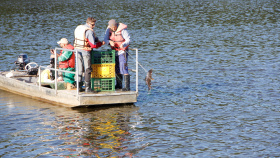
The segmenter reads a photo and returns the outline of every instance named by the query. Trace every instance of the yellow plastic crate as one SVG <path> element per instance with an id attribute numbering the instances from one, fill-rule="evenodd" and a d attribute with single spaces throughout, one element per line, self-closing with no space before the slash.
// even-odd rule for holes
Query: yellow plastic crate
<path id="1" fill-rule="evenodd" d="M 91 74 L 91 78 L 111 78 L 115 77 L 115 64 L 113 63 L 111 64 L 92 64 L 92 70 L 93 70 Z"/>

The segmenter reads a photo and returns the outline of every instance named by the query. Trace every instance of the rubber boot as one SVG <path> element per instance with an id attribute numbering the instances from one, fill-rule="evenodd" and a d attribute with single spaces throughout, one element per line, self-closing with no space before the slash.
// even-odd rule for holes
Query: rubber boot
<path id="1" fill-rule="evenodd" d="M 92 93 L 93 92 L 91 88 L 91 82 L 85 82 L 85 92 L 88 93 Z"/>
<path id="2" fill-rule="evenodd" d="M 122 82 L 123 78 L 121 74 L 117 74 L 116 77 L 116 84 L 115 89 L 122 89 Z"/>
<path id="3" fill-rule="evenodd" d="M 85 90 L 81 87 L 83 86 L 83 82 L 79 82 L 79 92 L 83 92 Z M 77 84 L 76 85 L 77 87 Z"/>
<path id="4" fill-rule="evenodd" d="M 121 90 L 124 91 L 130 91 L 130 75 L 124 75 L 124 83 L 125 87 Z"/>

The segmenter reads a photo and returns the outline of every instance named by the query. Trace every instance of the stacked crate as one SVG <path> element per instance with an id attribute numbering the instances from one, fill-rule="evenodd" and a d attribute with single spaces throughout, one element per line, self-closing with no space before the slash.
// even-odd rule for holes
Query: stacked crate
<path id="1" fill-rule="evenodd" d="M 115 91 L 115 50 L 105 50 L 107 51 L 99 50 L 93 50 L 91 54 L 92 71 L 91 76 L 91 88 L 95 91 L 99 91 L 97 92 L 104 91 Z"/>

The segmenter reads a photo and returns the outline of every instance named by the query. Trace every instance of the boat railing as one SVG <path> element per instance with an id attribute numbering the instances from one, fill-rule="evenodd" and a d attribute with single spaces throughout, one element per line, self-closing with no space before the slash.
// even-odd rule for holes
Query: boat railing
<path id="1" fill-rule="evenodd" d="M 139 66 L 138 59 L 138 48 L 132 48 L 134 49 L 129 49 L 135 51 L 136 52 L 135 55 L 135 62 L 136 66 L 135 64 L 136 68 L 135 66 L 136 70 L 136 92 L 138 96 L 138 81 L 139 83 L 138 78 L 139 73 L 138 70 L 138 64 Z"/>
<path id="2" fill-rule="evenodd" d="M 78 73 L 80 68 L 79 69 L 78 58 L 78 52 L 79 51 L 75 50 L 60 48 L 55 48 L 55 55 L 58 50 L 65 51 L 70 51 L 74 53 L 75 53 L 75 62 L 76 67 L 75 72 L 71 71 L 64 70 L 58 69 L 57 68 L 57 58 L 55 58 L 55 66 L 54 68 L 50 68 L 45 66 L 39 66 L 39 71 L 38 69 L 39 77 L 39 88 L 41 88 L 41 68 L 52 70 L 56 71 L 55 72 L 55 76 L 54 80 L 55 86 L 55 95 L 57 95 L 57 72 L 61 72 L 75 74 L 76 81 L 78 81 L 78 77 L 79 77 Z M 139 66 L 138 59 L 138 49 L 136 48 L 132 48 L 134 49 L 129 49 L 136 52 L 135 56 L 136 70 L 136 92 L 138 96 L 138 64 Z M 77 99 L 79 99 L 79 82 L 76 82 L 76 88 L 77 86 L 76 95 Z M 88 97 L 91 94 L 87 94 Z M 93 93 L 92 95 L 94 95 Z"/>
<path id="3" fill-rule="evenodd" d="M 79 69 L 78 64 L 76 64 L 76 68 L 75 72 L 71 71 L 57 69 L 57 59 L 55 56 L 55 64 L 54 68 L 50 68 L 45 66 L 40 66 L 39 69 L 38 74 L 39 72 L 39 88 L 41 88 L 41 68 L 43 68 L 53 70 L 55 71 L 55 76 L 54 80 L 55 84 L 55 95 L 57 95 L 57 72 L 63 72 L 68 73 L 75 74 L 76 80 L 77 81 L 78 81 L 78 75 Z M 55 52 L 54 54 L 56 55 L 56 52 L 60 50 L 65 51 L 70 51 L 74 53 L 75 53 L 75 63 L 79 62 L 78 61 L 77 52 L 77 50 L 66 49 L 62 48 L 55 48 L 54 52 Z M 79 94 L 79 82 L 77 82 L 77 91 L 76 94 L 78 100 Z"/>

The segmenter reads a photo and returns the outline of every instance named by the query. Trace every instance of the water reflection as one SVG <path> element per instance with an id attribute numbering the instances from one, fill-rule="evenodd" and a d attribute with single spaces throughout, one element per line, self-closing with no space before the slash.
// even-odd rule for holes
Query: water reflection
<path id="1" fill-rule="evenodd" d="M 131 117 L 137 117 L 135 111 L 139 109 L 133 105 L 119 108 L 97 109 L 86 109 L 87 113 L 83 113 L 85 109 L 78 109 L 79 114 L 74 116 L 67 114 L 60 114 L 56 116 L 56 121 L 51 124 L 60 130 L 58 134 L 60 139 L 64 140 L 64 147 L 70 152 L 74 153 L 69 155 L 82 156 L 80 155 L 88 156 L 93 155 L 102 157 L 106 156 L 107 157 L 126 155 L 134 155 L 129 151 L 127 151 L 129 143 L 127 143 L 131 138 L 130 130 L 130 126 L 133 126 L 135 124 L 130 122 Z"/>
<path id="2" fill-rule="evenodd" d="M 1 121 L 1 127 L 4 127 L 1 138 L 5 138 L 3 140 L 8 148 L 1 146 L 4 156 L 12 156 L 10 157 L 27 155 L 31 156 L 38 155 L 63 157 L 72 156 L 88 156 L 103 157 L 132 156 L 137 153 L 138 150 L 143 149 L 143 146 L 137 147 L 134 143 L 142 140 L 131 134 L 131 130 L 133 131 L 135 126 L 140 123 L 138 112 L 139 108 L 132 104 L 132 105 L 119 106 L 104 108 L 78 108 L 72 109 L 54 106 L 42 102 L 36 101 L 9 93 L 0 91 L 1 98 L 0 113 L 8 124 Z M 16 151 L 16 146 L 21 146 L 26 151 L 30 151 L 28 154 Z M 41 144 L 45 144 L 38 149 L 37 146 Z M 25 127 L 21 125 L 25 123 Z"/>

